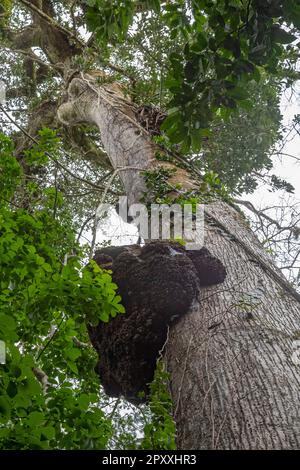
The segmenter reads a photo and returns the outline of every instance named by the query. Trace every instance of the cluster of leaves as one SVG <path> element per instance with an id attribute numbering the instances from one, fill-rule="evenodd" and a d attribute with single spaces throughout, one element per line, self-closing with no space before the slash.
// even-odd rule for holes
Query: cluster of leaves
<path id="1" fill-rule="evenodd" d="M 210 126 L 210 134 L 203 141 L 202 150 L 192 162 L 205 172 L 213 171 L 218 174 L 223 184 L 225 184 L 229 191 L 235 193 L 252 192 L 257 186 L 255 175 L 262 170 L 270 170 L 272 166 L 272 151 L 278 141 L 282 138 L 281 123 L 282 118 L 279 105 L 280 87 L 273 79 L 262 79 L 259 84 L 254 81 L 248 83 L 247 89 L 251 99 L 251 106 L 240 108 L 239 113 L 232 113 L 225 123 L 221 116 L 216 116 Z"/>
<path id="2" fill-rule="evenodd" d="M 176 435 L 176 429 L 174 421 L 172 417 L 173 405 L 168 387 L 169 379 L 169 375 L 166 371 L 162 362 L 158 360 L 153 382 L 150 384 L 150 409 L 152 418 L 150 423 L 145 425 L 144 430 L 144 437 L 141 443 L 140 449 L 172 450 L 176 449 L 175 437 Z"/>
<path id="3" fill-rule="evenodd" d="M 198 153 L 210 123 L 219 110 L 225 117 L 240 104 L 249 105 L 248 82 L 254 78 L 259 83 L 262 69 L 272 74 L 277 74 L 280 69 L 279 64 L 284 59 L 295 56 L 295 48 L 289 44 L 296 40 L 294 33 L 300 24 L 300 11 L 296 1 L 272 0 L 266 2 L 262 0 L 249 1 L 225 0 L 214 2 L 210 0 L 192 1 L 177 0 L 173 2 L 157 1 L 136 2 L 128 0 L 120 2 L 113 2 L 105 0 L 88 0 L 87 24 L 102 43 L 124 41 L 129 27 L 139 21 L 140 11 L 147 11 L 148 15 L 143 15 L 143 21 L 151 21 L 152 15 L 158 15 L 170 38 L 177 41 L 177 46 L 168 55 L 168 72 L 165 83 L 171 98 L 168 103 L 169 115 L 162 126 L 172 143 L 181 145 L 182 150 L 186 152 L 190 149 Z M 294 32 L 287 31 L 284 25 L 294 26 Z M 288 70 L 283 71 L 288 76 Z"/>
<path id="4" fill-rule="evenodd" d="M 116 39 L 120 41 L 125 39 L 128 30 L 133 21 L 135 13 L 145 10 L 153 10 L 159 13 L 160 9 L 160 0 L 141 0 L 137 2 L 130 0 L 115 0 L 111 1 L 105 0 L 85 0 L 85 2 L 88 6 L 86 17 L 87 23 L 90 29 L 96 32 L 100 40 L 107 42 Z"/>
<path id="5" fill-rule="evenodd" d="M 251 105 L 240 107 L 239 112 L 230 114 L 226 120 L 218 113 L 211 122 L 202 141 L 202 149 L 196 153 L 190 151 L 184 155 L 185 167 L 188 171 L 189 162 L 204 175 L 213 173 L 220 179 L 227 193 L 239 194 L 244 192 L 251 193 L 257 188 L 257 176 L 261 170 L 270 170 L 272 166 L 272 153 L 276 145 L 284 136 L 281 124 L 282 117 L 280 111 L 280 96 L 281 86 L 274 80 L 263 76 L 258 84 L 253 80 L 248 83 L 248 90 L 251 100 Z M 157 152 L 155 157 L 159 160 L 166 160 L 178 165 L 178 161 L 174 157 L 174 153 L 178 152 L 176 146 L 172 145 L 166 135 L 161 135 L 154 138 L 155 142 L 166 152 Z M 281 187 L 275 184 L 275 179 L 270 179 L 269 183 L 273 189 L 289 188 L 288 183 Z"/>
<path id="6" fill-rule="evenodd" d="M 169 204 L 177 203 L 182 205 L 191 204 L 194 212 L 196 209 L 196 204 L 207 202 L 216 198 L 216 196 L 220 197 L 224 200 L 230 200 L 230 196 L 227 188 L 221 181 L 218 175 L 212 171 L 205 172 L 201 177 L 201 181 L 198 186 L 197 189 L 189 191 L 183 191 L 180 183 L 173 185 L 169 183 L 169 179 L 176 170 L 171 168 L 161 168 L 153 170 L 148 170 L 143 173 L 146 183 L 147 191 L 141 200 L 146 203 Z M 173 193 L 178 193 L 176 198 Z"/>
<path id="7" fill-rule="evenodd" d="M 295 190 L 295 189 L 292 185 L 281 178 L 280 178 L 275 175 L 271 175 L 271 182 L 274 189 L 275 190 L 284 190 L 288 193 L 293 194 Z"/>
<path id="8" fill-rule="evenodd" d="M 181 2 L 176 2 L 167 7 L 167 17 L 174 30 L 174 36 L 183 35 L 188 39 L 184 48 L 170 56 L 171 68 L 168 81 L 168 85 L 174 96 L 170 104 L 174 109 L 164 126 L 173 141 L 184 142 L 188 149 L 191 144 L 196 152 L 199 140 L 199 130 L 207 128 L 210 120 L 218 109 L 235 109 L 238 102 L 248 101 L 247 84 L 250 79 L 260 80 L 260 67 L 265 67 L 270 72 L 275 73 L 280 59 L 285 53 L 284 44 L 294 41 L 297 37 L 285 31 L 277 20 L 280 16 L 282 23 L 291 9 L 287 2 L 281 7 L 278 2 L 245 2 L 224 0 L 219 2 L 203 1 L 191 2 L 192 8 L 193 25 L 188 19 Z M 294 4 L 295 15 L 298 10 Z M 179 128 L 178 122 L 184 123 Z M 186 21 L 181 21 L 184 16 Z"/>
<path id="9" fill-rule="evenodd" d="M 75 242 L 75 234 L 69 219 L 58 208 L 54 218 L 52 193 L 42 195 L 36 207 L 31 206 L 29 210 L 16 204 L 20 197 L 20 182 L 23 178 L 21 169 L 12 154 L 13 148 L 11 140 L 1 134 L 0 139 L 0 177 L 1 183 L 0 204 L 1 208 L 0 223 L 0 340 L 6 343 L 6 363 L 0 366 L 0 449 L 46 449 L 50 448 L 75 449 L 104 448 L 112 433 L 111 424 L 99 407 L 100 391 L 98 380 L 93 372 L 95 357 L 87 342 L 86 322 L 106 321 L 124 310 L 116 293 L 117 286 L 112 282 L 110 274 L 102 270 L 93 262 L 84 268 L 84 254 Z M 38 149 L 34 148 L 28 153 L 28 157 L 40 156 L 39 166 L 43 160 L 42 147 L 46 150 L 54 143 L 46 139 Z M 47 385 L 39 383 L 36 368 L 40 369 L 44 378 L 48 376 Z"/>
<path id="10" fill-rule="evenodd" d="M 169 202 L 167 195 L 174 190 L 174 187 L 169 184 L 168 180 L 177 169 L 165 168 L 161 167 L 154 170 L 148 170 L 143 172 L 144 177 L 147 189 L 147 191 L 141 200 L 143 202 L 148 202 L 165 203 Z"/>

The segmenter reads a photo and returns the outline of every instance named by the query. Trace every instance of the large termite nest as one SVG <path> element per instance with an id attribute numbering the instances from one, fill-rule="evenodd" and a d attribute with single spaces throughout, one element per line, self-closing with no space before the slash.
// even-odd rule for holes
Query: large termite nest
<path id="1" fill-rule="evenodd" d="M 97 370 L 106 393 L 111 396 L 122 396 L 135 403 L 144 399 L 140 397 L 142 391 L 145 399 L 148 393 L 148 384 L 152 381 L 158 356 L 166 340 L 168 327 L 188 311 L 197 297 L 200 287 L 224 282 L 226 270 L 221 261 L 211 255 L 206 248 L 196 251 L 188 251 L 178 243 L 166 242 L 152 242 L 142 247 L 135 245 L 119 247 L 107 247 L 97 252 L 94 259 L 101 267 L 112 270 L 113 281 L 117 284 L 126 313 L 111 320 L 108 324 L 101 322 L 96 326 L 88 326 L 91 341 L 99 356 Z"/>

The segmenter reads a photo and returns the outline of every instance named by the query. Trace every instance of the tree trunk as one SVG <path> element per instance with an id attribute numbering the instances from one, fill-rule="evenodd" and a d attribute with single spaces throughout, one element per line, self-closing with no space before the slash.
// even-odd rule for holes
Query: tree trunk
<path id="1" fill-rule="evenodd" d="M 193 305 L 193 309 L 171 328 L 165 348 L 164 359 L 170 375 L 170 388 L 174 404 L 174 414 L 177 426 L 177 443 L 179 449 L 296 449 L 300 447 L 300 427 L 298 406 L 300 397 L 298 348 L 300 335 L 300 297 L 290 286 L 268 257 L 241 214 L 229 205 L 222 202 L 215 202 L 206 206 L 205 246 L 227 267 L 227 280 L 221 285 L 201 289 L 199 302 Z M 119 173 L 130 203 L 138 203 L 146 188 L 141 170 L 170 165 L 155 160 L 156 148 L 147 132 L 137 122 L 132 104 L 125 99 L 118 84 L 99 86 L 88 75 L 73 79 L 69 89 L 69 101 L 60 107 L 59 119 L 67 125 L 82 122 L 98 124 L 103 144 L 113 166 Z M 179 169 L 173 177 L 173 182 L 180 182 L 184 190 L 196 186 L 185 170 Z"/>
<path id="2" fill-rule="evenodd" d="M 182 449 L 296 449 L 300 447 L 299 402 L 300 398 L 299 377 L 299 362 L 297 358 L 297 345 L 299 348 L 300 304 L 285 288 L 285 282 L 279 282 L 280 275 L 267 257 L 258 241 L 240 215 L 228 205 L 218 203 L 207 208 L 228 231 L 207 221 L 204 245 L 223 262 L 227 270 L 227 278 L 222 285 L 202 289 L 198 306 L 171 329 L 166 349 L 165 360 L 171 376 L 171 391 L 178 434 L 177 439 L 178 447 Z M 267 267 L 275 273 L 275 279 Z M 251 256 L 250 249 L 257 257 Z"/>

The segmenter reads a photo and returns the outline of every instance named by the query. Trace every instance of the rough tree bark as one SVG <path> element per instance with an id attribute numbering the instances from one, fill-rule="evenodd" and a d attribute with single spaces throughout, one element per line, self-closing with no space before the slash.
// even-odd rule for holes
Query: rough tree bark
<path id="1" fill-rule="evenodd" d="M 299 297 L 288 284 L 266 254 L 241 214 L 225 202 L 214 202 L 206 206 L 205 244 L 213 254 L 221 260 L 228 270 L 225 284 L 202 289 L 198 304 L 175 325 L 171 327 L 163 358 L 171 375 L 170 385 L 178 434 L 177 441 L 179 449 L 296 449 L 300 447 L 300 423 L 299 418 L 300 380 L 297 356 L 298 339 L 300 332 L 300 308 Z M 96 124 L 99 128 L 103 144 L 114 168 L 122 170 L 120 175 L 130 203 L 139 202 L 141 195 L 146 188 L 140 169 L 153 168 L 159 164 L 155 159 L 155 148 L 148 134 L 136 121 L 133 106 L 122 96 L 122 89 L 116 85 L 99 86 L 88 76 L 73 79 L 69 89 L 69 99 L 59 110 L 59 119 L 67 125 L 81 122 Z M 186 188 L 193 184 L 184 171 L 180 170 L 175 176 Z"/>

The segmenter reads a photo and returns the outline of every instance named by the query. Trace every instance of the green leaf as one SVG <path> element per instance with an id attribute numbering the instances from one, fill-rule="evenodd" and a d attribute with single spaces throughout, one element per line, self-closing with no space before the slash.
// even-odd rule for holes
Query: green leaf
<path id="1" fill-rule="evenodd" d="M 207 47 L 208 43 L 207 38 L 202 32 L 198 32 L 196 36 L 196 38 L 195 42 L 191 44 L 191 50 L 197 52 L 201 52 Z"/>
<path id="2" fill-rule="evenodd" d="M 87 410 L 90 404 L 90 399 L 89 395 L 85 394 L 81 394 L 83 395 L 80 395 L 77 401 L 78 401 L 78 405 L 79 405 L 81 410 Z"/>
<path id="3" fill-rule="evenodd" d="M 274 42 L 282 44 L 288 44 L 296 40 L 297 38 L 296 36 L 290 33 L 283 29 L 278 25 L 274 25 L 271 30 L 271 37 Z"/>
<path id="4" fill-rule="evenodd" d="M 114 305 L 116 310 L 120 313 L 125 313 L 125 309 L 123 305 L 121 304 L 118 304 Z"/>
<path id="5" fill-rule="evenodd" d="M 72 372 L 76 374 L 77 376 L 78 374 L 78 368 L 76 364 L 75 363 L 71 361 L 67 361 L 68 366 Z"/>
<path id="6" fill-rule="evenodd" d="M 223 47 L 228 50 L 232 52 L 235 58 L 239 58 L 241 55 L 241 49 L 239 40 L 229 35 L 228 35 L 223 42 Z"/>
<path id="7" fill-rule="evenodd" d="M 9 402 L 4 396 L 0 396 L 0 422 L 5 422 L 7 418 L 9 418 L 11 412 L 11 408 Z"/>
<path id="8" fill-rule="evenodd" d="M 54 427 L 50 426 L 47 426 L 42 428 L 41 437 L 41 439 L 45 438 L 47 440 L 51 440 L 55 438 L 56 433 Z"/>
<path id="9" fill-rule="evenodd" d="M 16 383 L 12 381 L 10 381 L 7 387 L 6 391 L 7 395 L 11 398 L 13 398 L 17 395 L 18 391 Z"/>
<path id="10" fill-rule="evenodd" d="M 181 118 L 181 113 L 179 112 L 172 112 L 172 114 L 168 115 L 160 127 L 161 130 L 166 130 L 166 131 L 171 128 L 177 123 L 180 122 Z M 178 109 L 177 107 L 176 109 Z"/>
<path id="11" fill-rule="evenodd" d="M 0 339 L 6 340 L 6 341 L 14 339 L 17 339 L 17 337 L 15 333 L 14 333 L 16 329 L 16 324 L 15 319 L 10 316 L 4 314 L 0 314 Z"/>
<path id="12" fill-rule="evenodd" d="M 45 421 L 45 417 L 43 413 L 36 411 L 34 411 L 30 413 L 27 418 L 27 422 L 30 427 L 34 427 L 39 426 Z"/>
<path id="13" fill-rule="evenodd" d="M 66 349 L 65 352 L 66 357 L 74 361 L 80 357 L 81 355 L 81 351 L 77 348 L 68 348 L 70 349 Z"/>
<path id="14" fill-rule="evenodd" d="M 200 132 L 192 132 L 191 135 L 191 150 L 196 153 L 197 153 L 201 150 L 202 144 L 201 136 Z"/>

